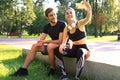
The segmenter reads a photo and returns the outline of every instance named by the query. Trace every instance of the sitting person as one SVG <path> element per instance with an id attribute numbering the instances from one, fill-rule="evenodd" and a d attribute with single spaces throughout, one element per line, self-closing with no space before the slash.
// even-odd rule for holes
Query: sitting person
<path id="1" fill-rule="evenodd" d="M 87 13 L 86 17 L 85 18 L 80 20 L 76 20 L 75 12 L 73 8 L 67 8 L 65 11 L 65 17 L 67 21 L 67 25 L 68 23 L 67 27 L 65 27 L 63 34 L 63 39 L 62 43 L 59 47 L 55 48 L 54 52 L 56 56 L 57 57 L 59 62 L 58 65 L 59 65 L 62 72 L 62 76 L 58 79 L 61 80 L 65 80 L 69 79 L 67 77 L 67 75 L 64 64 L 63 56 L 72 57 L 73 57 L 77 58 L 76 65 L 77 63 L 76 67 L 76 71 L 75 80 L 80 80 L 80 75 L 82 71 L 84 65 L 85 59 L 86 58 L 88 58 L 90 54 L 89 52 L 90 52 L 86 44 L 86 36 L 85 25 L 89 22 L 91 21 L 92 14 L 92 10 L 90 4 L 88 2 L 84 2 L 81 4 L 85 6 L 84 9 Z M 68 38 L 71 40 L 73 45 L 71 46 L 73 47 L 66 47 L 66 43 Z"/>
<path id="2" fill-rule="evenodd" d="M 43 54 L 48 54 L 50 61 L 50 71 L 48 72 L 48 76 L 51 75 L 53 75 L 55 71 L 55 57 L 53 51 L 54 53 L 54 48 L 58 47 L 61 43 L 62 41 L 63 31 L 66 25 L 64 24 L 66 23 L 57 20 L 57 16 L 56 11 L 52 8 L 47 8 L 45 12 L 45 15 L 49 22 L 49 23 L 45 25 L 42 33 L 40 36 L 40 38 L 36 43 L 32 45 L 32 47 L 28 53 L 26 57 L 25 61 L 22 67 L 19 68 L 15 73 L 10 75 L 11 76 L 24 76 L 28 75 L 28 71 L 27 69 L 28 67 L 35 57 L 37 51 L 38 53 L 38 51 L 41 52 Z M 45 39 L 48 34 L 50 36 L 52 40 L 45 40 Z"/>

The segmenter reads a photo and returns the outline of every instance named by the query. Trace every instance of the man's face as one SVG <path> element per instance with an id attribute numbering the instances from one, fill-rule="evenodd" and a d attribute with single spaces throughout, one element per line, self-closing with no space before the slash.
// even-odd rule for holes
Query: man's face
<path id="1" fill-rule="evenodd" d="M 54 24 L 57 23 L 57 15 L 55 11 L 54 10 L 52 11 L 48 14 L 48 17 L 47 17 L 50 22 L 50 23 Z"/>

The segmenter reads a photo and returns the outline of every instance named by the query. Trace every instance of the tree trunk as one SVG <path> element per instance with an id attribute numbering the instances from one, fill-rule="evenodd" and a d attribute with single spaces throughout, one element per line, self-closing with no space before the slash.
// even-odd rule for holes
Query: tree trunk
<path id="1" fill-rule="evenodd" d="M 98 37 L 97 27 L 95 19 L 95 16 L 94 19 L 94 36 L 97 37 Z M 95 5 L 93 2 L 93 15 L 97 14 L 97 0 L 96 0 Z"/>
<path id="2" fill-rule="evenodd" d="M 101 38 L 102 36 L 102 25 L 100 25 L 100 34 L 99 34 Z"/>

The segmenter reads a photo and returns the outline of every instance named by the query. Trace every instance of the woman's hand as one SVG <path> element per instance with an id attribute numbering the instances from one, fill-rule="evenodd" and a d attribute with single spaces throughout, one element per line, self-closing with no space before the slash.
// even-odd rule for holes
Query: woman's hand
<path id="1" fill-rule="evenodd" d="M 83 5 L 85 5 L 85 9 L 86 11 L 90 11 L 91 10 L 91 6 L 90 6 L 89 2 L 82 2 Z"/>
<path id="2" fill-rule="evenodd" d="M 65 48 L 66 48 L 66 44 L 62 43 L 59 48 L 59 51 L 62 55 Z"/>

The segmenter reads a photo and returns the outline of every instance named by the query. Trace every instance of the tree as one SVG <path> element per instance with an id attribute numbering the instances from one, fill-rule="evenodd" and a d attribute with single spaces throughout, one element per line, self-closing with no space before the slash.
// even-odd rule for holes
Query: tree
<path id="1" fill-rule="evenodd" d="M 42 31 L 44 26 L 47 22 L 46 17 L 45 19 L 43 8 L 42 10 L 41 6 L 36 6 L 34 10 L 35 10 L 36 18 L 37 16 L 36 20 L 33 21 L 32 25 L 31 25 L 27 28 L 28 30 L 28 34 L 30 35 L 35 34 L 36 35 L 40 35 L 40 34 Z"/>
<path id="2" fill-rule="evenodd" d="M 105 25 L 108 21 L 107 15 L 103 13 L 99 13 L 94 15 L 95 17 L 96 25 L 101 28 L 98 30 L 100 30 L 99 34 L 101 38 L 102 36 L 102 26 Z"/>
<path id="3" fill-rule="evenodd" d="M 14 16 L 11 18 L 15 19 L 13 21 L 14 23 L 11 29 L 10 28 L 10 32 L 14 33 L 12 32 L 17 33 L 15 32 L 19 33 L 22 33 L 23 27 L 24 26 L 25 27 L 31 25 L 32 23 L 36 18 L 36 16 L 33 9 L 34 7 L 33 1 L 31 0 L 25 0 L 17 1 L 19 0 L 14 0 L 13 2 Z M 21 5 L 23 6 L 18 6 Z"/>
<path id="4" fill-rule="evenodd" d="M 12 6 L 13 0 L 0 0 L 0 34 L 4 34 L 2 33 L 5 32 L 8 27 L 6 26 L 8 25 L 12 24 L 7 22 L 11 22 L 9 21 L 13 15 L 13 11 Z"/>

